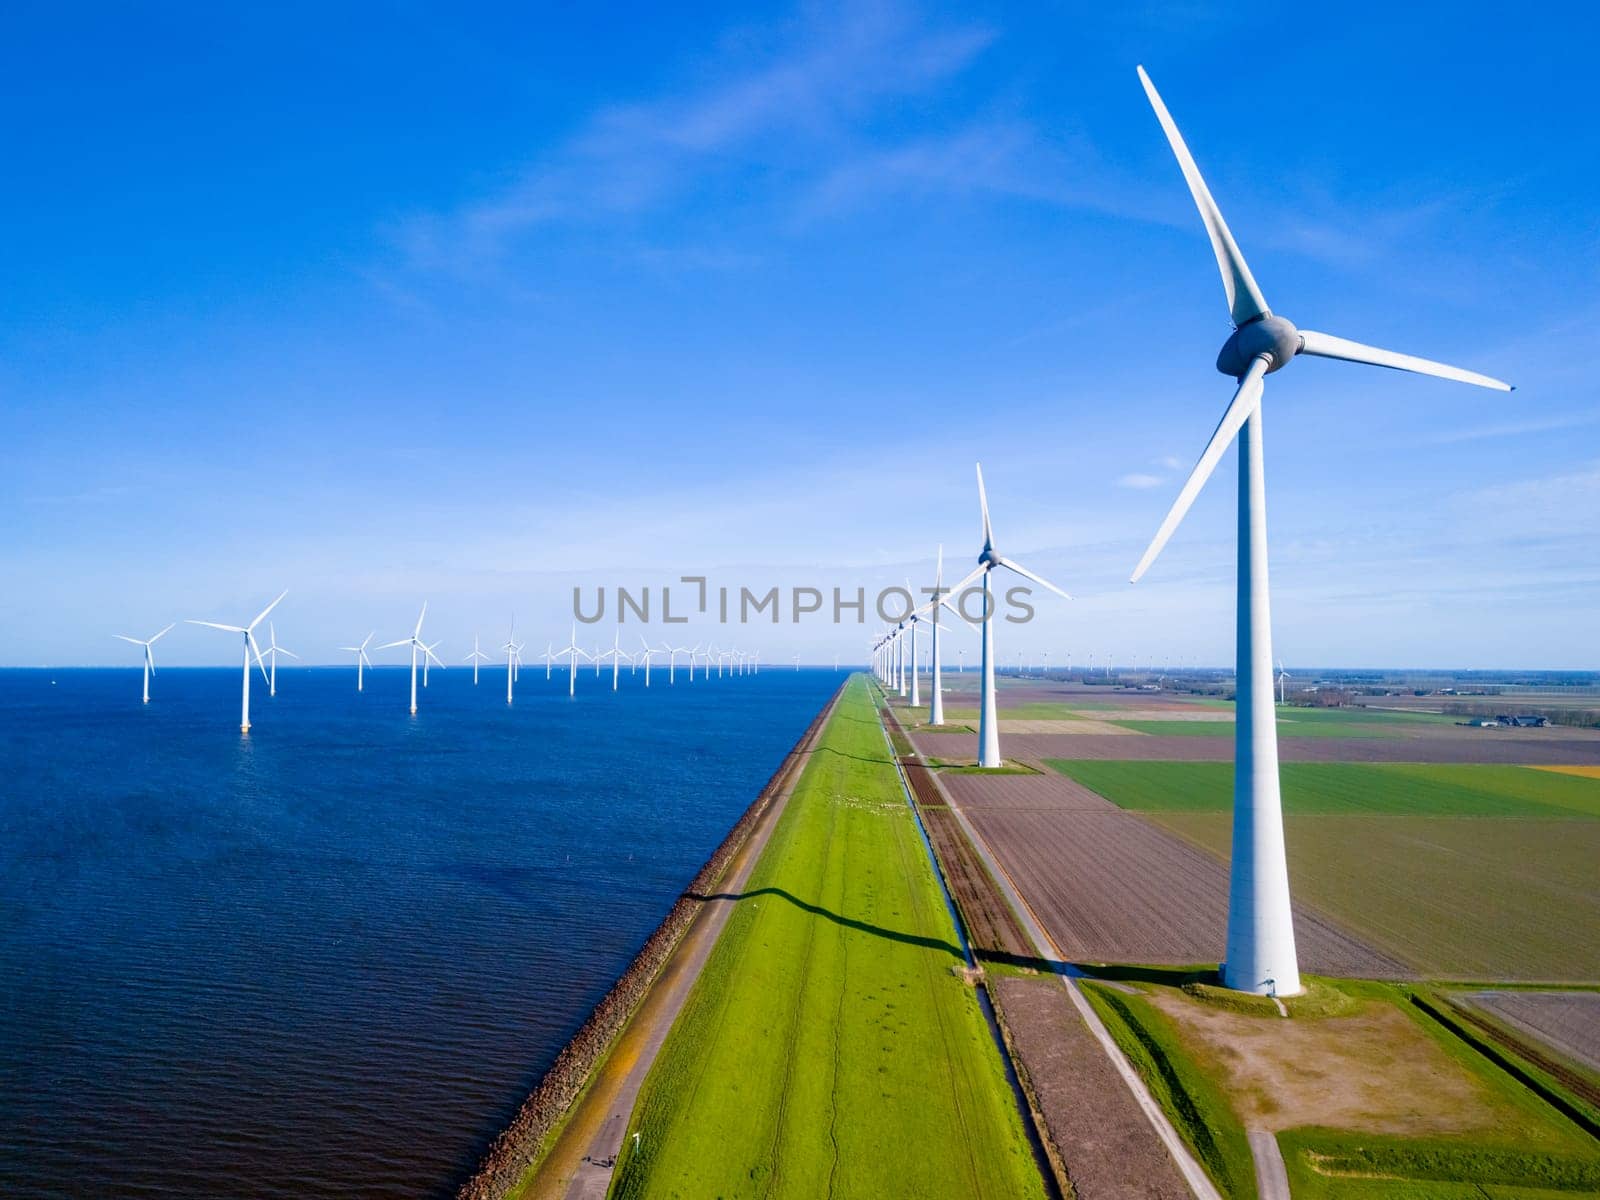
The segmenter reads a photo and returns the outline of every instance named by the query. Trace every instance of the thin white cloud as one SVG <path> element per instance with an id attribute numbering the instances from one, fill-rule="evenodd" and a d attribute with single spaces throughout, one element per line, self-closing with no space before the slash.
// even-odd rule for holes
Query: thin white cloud
<path id="1" fill-rule="evenodd" d="M 601 108 L 569 140 L 525 167 L 501 187 L 448 213 L 419 214 L 401 223 L 392 233 L 412 266 L 427 269 L 474 269 L 494 262 L 516 238 L 545 225 L 609 219 L 641 212 L 691 191 L 699 174 L 744 169 L 767 153 L 785 163 L 800 145 L 832 142 L 877 105 L 928 89 L 965 68 L 993 39 L 992 31 L 977 25 L 928 31 L 907 11 L 895 5 L 862 3 L 810 15 L 783 50 L 759 62 L 740 61 L 736 50 L 702 71 L 714 80 L 688 95 Z M 763 39 L 729 39 L 739 45 Z"/>
<path id="2" fill-rule="evenodd" d="M 1129 473 L 1118 478 L 1116 482 L 1119 487 L 1138 489 L 1150 489 L 1160 486 L 1163 481 L 1161 476 L 1145 473 Z"/>

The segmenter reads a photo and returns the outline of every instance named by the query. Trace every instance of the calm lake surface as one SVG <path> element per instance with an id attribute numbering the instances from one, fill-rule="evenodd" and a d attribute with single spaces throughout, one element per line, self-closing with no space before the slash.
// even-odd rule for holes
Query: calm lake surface
<path id="1" fill-rule="evenodd" d="M 406 669 L 378 668 L 358 696 L 352 668 L 280 669 L 275 700 L 256 676 L 249 737 L 238 733 L 239 669 L 162 669 L 144 707 L 137 670 L 0 670 L 0 1194 L 13 1197 L 448 1196 L 843 678 L 832 671 L 766 668 L 757 676 L 666 685 L 666 670 L 622 676 L 620 692 L 580 665 L 576 701 L 541 667 L 522 667 L 515 706 L 504 703 L 504 671 L 437 670 L 410 717 Z"/>

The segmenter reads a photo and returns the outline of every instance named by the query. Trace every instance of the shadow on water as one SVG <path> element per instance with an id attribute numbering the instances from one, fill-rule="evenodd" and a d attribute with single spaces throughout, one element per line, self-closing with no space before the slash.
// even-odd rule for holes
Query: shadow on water
<path id="1" fill-rule="evenodd" d="M 963 958 L 959 946 L 943 940 L 889 929 L 843 916 L 825 908 L 802 900 L 782 888 L 765 887 L 738 893 L 686 893 L 688 898 L 699 901 L 721 900 L 738 901 L 764 896 L 775 896 L 808 913 L 825 918 L 841 926 L 857 930 L 890 940 L 940 951 L 959 959 Z"/>

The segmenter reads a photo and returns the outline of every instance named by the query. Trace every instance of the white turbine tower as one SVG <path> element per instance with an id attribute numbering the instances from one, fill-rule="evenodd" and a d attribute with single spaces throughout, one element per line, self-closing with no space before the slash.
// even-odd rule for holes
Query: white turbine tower
<path id="1" fill-rule="evenodd" d="M 263 653 L 269 660 L 269 697 L 275 697 L 276 673 L 278 655 L 285 655 L 298 660 L 299 656 L 277 645 L 275 638 L 275 628 L 269 621 L 269 646 Z"/>
<path id="2" fill-rule="evenodd" d="M 984 596 L 983 621 L 981 635 L 981 691 L 978 765 L 982 768 L 1001 767 L 995 687 L 995 655 L 993 634 L 995 613 L 990 576 L 995 569 L 1003 567 L 1067 599 L 1071 598 L 1065 591 L 1014 561 L 999 555 L 994 549 L 992 529 L 980 463 L 976 468 L 984 541 L 978 567 L 951 590 L 958 595 L 981 577 Z"/>
<path id="3" fill-rule="evenodd" d="M 1291 676 L 1286 671 L 1282 660 L 1280 659 L 1278 664 L 1279 670 L 1278 678 L 1279 692 L 1279 704 L 1282 705 L 1286 704 L 1286 682 Z"/>
<path id="4" fill-rule="evenodd" d="M 1137 73 L 1198 207 L 1218 264 L 1235 329 L 1217 357 L 1218 371 L 1239 381 L 1237 389 L 1194 469 L 1131 577 L 1136 582 L 1149 568 L 1240 431 L 1238 513 L 1235 784 L 1228 928 L 1222 975 L 1226 987 L 1262 993 L 1292 994 L 1300 990 L 1283 835 L 1275 717 L 1272 702 L 1271 647 L 1261 405 L 1265 378 L 1302 354 L 1386 367 L 1507 391 L 1511 387 L 1493 377 L 1299 328 L 1271 311 L 1162 99 L 1141 66 Z"/>
<path id="5" fill-rule="evenodd" d="M 615 632 L 613 647 L 608 650 L 598 652 L 596 657 L 597 667 L 601 659 L 609 658 L 613 667 L 613 676 L 612 683 L 614 692 L 618 690 L 618 683 L 620 663 L 625 657 L 631 661 L 631 656 L 626 652 L 620 650 L 620 623 Z"/>
<path id="6" fill-rule="evenodd" d="M 150 678 L 155 670 L 152 651 L 153 644 L 176 626 L 174 622 L 149 639 L 142 640 L 122 635 L 111 635 L 115 638 L 143 647 L 143 703 L 149 703 L 149 688 Z"/>
<path id="7" fill-rule="evenodd" d="M 513 685 L 517 675 L 517 666 L 520 656 L 522 645 L 515 642 L 513 618 L 508 636 L 508 641 L 500 648 L 507 653 L 506 699 L 508 704 L 513 703 Z M 547 646 L 546 658 L 547 664 L 547 680 L 549 677 L 549 669 L 548 665 L 551 660 Z"/>
<path id="8" fill-rule="evenodd" d="M 473 685 L 478 686 L 480 662 L 490 661 L 490 656 L 481 652 L 479 648 L 479 635 L 475 633 L 474 638 L 473 650 L 469 655 L 464 657 L 463 662 L 470 661 L 473 666 Z"/>
<path id="9" fill-rule="evenodd" d="M 423 687 L 427 689 L 429 682 L 429 662 L 437 662 L 443 671 L 446 667 L 434 652 L 441 642 L 437 640 L 433 644 L 423 646 L 424 653 L 423 664 Z"/>
<path id="10" fill-rule="evenodd" d="M 569 696 L 573 696 L 575 692 L 576 665 L 579 656 L 586 658 L 590 657 L 586 652 L 576 646 L 575 636 L 575 622 L 572 627 L 572 637 L 568 647 L 555 651 L 555 657 L 568 656 L 569 662 Z"/>
<path id="11" fill-rule="evenodd" d="M 376 632 L 370 632 L 360 645 L 341 647 L 339 649 L 346 652 L 351 652 L 355 654 L 358 668 L 358 692 L 364 691 L 364 667 L 370 667 L 372 664 L 366 652 L 369 644 Z"/>
<path id="12" fill-rule="evenodd" d="M 931 689 L 929 725 L 936 727 L 944 725 L 944 709 L 942 696 L 941 631 L 945 626 L 939 620 L 939 609 L 946 609 L 970 626 L 944 590 L 942 584 L 942 543 L 938 548 L 934 597 L 926 607 L 930 617 L 923 618 L 930 626 L 930 659 Z"/>
<path id="13" fill-rule="evenodd" d="M 645 670 L 645 677 L 644 684 L 647 689 L 650 685 L 651 679 L 651 667 L 653 655 L 658 652 L 666 652 L 666 648 L 657 649 L 650 646 L 641 634 L 640 639 L 642 648 L 640 654 L 643 659 Z"/>
<path id="14" fill-rule="evenodd" d="M 421 642 L 420 637 L 427 606 L 424 602 L 413 633 L 410 637 L 397 640 L 377 647 L 383 649 L 409 645 L 411 658 L 410 711 L 414 715 L 417 711 L 417 678 L 418 650 L 423 651 L 425 670 L 428 659 L 434 659 L 433 650 Z"/>
<path id="15" fill-rule="evenodd" d="M 241 731 L 248 732 L 249 728 L 250 679 L 249 668 L 252 651 L 265 680 L 266 674 L 259 649 L 253 636 L 253 630 L 281 601 L 287 594 L 286 589 L 246 626 L 239 626 L 207 621 L 188 620 L 187 623 L 205 626 L 243 635 L 243 663 L 242 686 Z"/>

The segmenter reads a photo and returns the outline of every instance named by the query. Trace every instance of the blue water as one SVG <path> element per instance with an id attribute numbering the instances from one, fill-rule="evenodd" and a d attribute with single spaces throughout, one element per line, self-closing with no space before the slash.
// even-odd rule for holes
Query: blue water
<path id="1" fill-rule="evenodd" d="M 377 669 L 358 696 L 352 669 L 281 670 L 275 700 L 256 679 L 249 737 L 238 732 L 239 670 L 161 670 L 143 707 L 137 670 L 0 671 L 0 1194 L 8 1196 L 447 1196 L 770 775 L 841 678 L 832 672 L 767 669 L 759 675 L 665 686 L 666 672 L 623 678 L 619 693 L 581 668 L 574 702 L 561 675 L 523 667 L 514 707 L 505 705 L 503 669 L 473 688 L 469 670 L 436 671 L 414 718 L 407 713 L 407 670 Z"/>

